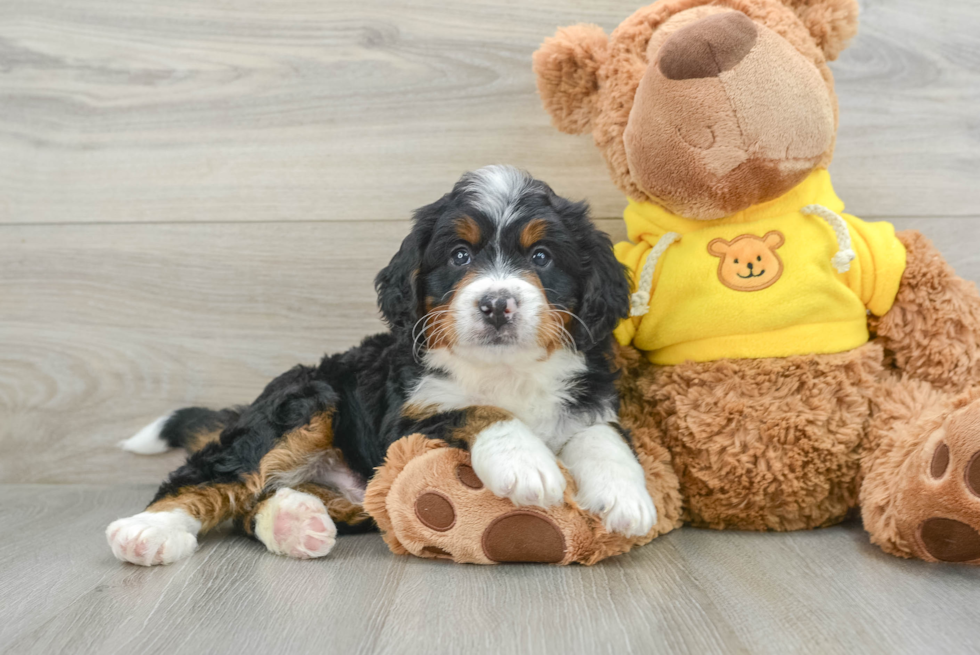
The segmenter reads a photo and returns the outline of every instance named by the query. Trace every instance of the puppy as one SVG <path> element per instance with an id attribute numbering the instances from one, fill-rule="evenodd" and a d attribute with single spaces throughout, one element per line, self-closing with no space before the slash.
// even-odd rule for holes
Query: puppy
<path id="1" fill-rule="evenodd" d="M 629 282 L 606 237 L 590 223 L 587 206 L 558 197 L 547 185 L 514 168 L 493 165 L 464 175 L 449 194 L 416 212 L 412 230 L 376 281 L 380 310 L 391 331 L 370 337 L 345 353 L 325 357 L 318 366 L 298 366 L 272 381 L 251 405 L 218 411 L 190 407 L 161 418 L 121 444 L 128 451 L 149 454 L 180 446 L 191 452 L 185 464 L 172 473 L 144 512 L 112 523 L 105 534 L 118 559 L 142 565 L 168 564 L 192 554 L 199 535 L 227 519 L 275 553 L 304 559 L 327 555 L 338 533 L 362 531 L 375 527 L 361 506 L 366 482 L 395 440 L 416 432 L 470 450 L 474 472 L 491 491 L 520 505 L 550 506 L 562 502 L 565 483 L 556 455 L 578 483 L 577 503 L 601 517 L 607 529 L 627 535 L 645 535 L 656 521 L 656 510 L 646 490 L 643 471 L 617 421 L 618 399 L 610 363 L 612 328 L 629 312 Z"/>

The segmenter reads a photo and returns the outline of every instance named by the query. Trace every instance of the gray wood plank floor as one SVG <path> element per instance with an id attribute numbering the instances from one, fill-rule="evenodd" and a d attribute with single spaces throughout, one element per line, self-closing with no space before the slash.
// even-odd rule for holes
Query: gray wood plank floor
<path id="1" fill-rule="evenodd" d="M 158 415 L 182 405 L 246 402 L 284 368 L 347 347 L 379 328 L 370 281 L 404 236 L 411 210 L 440 196 L 463 170 L 498 161 L 524 166 L 565 194 L 590 199 L 604 229 L 622 239 L 621 198 L 589 138 L 563 136 L 551 128 L 535 94 L 529 54 L 558 26 L 587 20 L 611 29 L 641 4 L 635 0 L 448 1 L 218 0 L 4 0 L 0 13 L 0 652 L 433 653 L 980 652 L 980 571 L 897 560 L 871 546 L 857 521 L 822 531 L 776 535 L 681 530 L 597 567 L 470 567 L 391 556 L 377 535 L 343 538 L 328 559 L 299 563 L 267 554 L 258 544 L 224 533 L 207 537 L 195 557 L 171 567 L 144 570 L 114 561 L 101 533 L 109 520 L 138 511 L 181 455 L 142 458 L 122 453 L 113 445 Z M 973 0 L 863 0 L 862 34 L 834 66 L 842 112 L 834 180 L 851 213 L 925 231 L 966 278 L 980 282 L 980 112 L 980 4 Z"/>

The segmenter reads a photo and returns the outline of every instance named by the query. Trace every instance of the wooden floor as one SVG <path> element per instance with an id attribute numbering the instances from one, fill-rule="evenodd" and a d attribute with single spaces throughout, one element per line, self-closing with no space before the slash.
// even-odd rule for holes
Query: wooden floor
<path id="1" fill-rule="evenodd" d="M 591 568 L 457 566 L 390 555 L 377 535 L 343 538 L 328 559 L 301 563 L 266 554 L 257 544 L 227 535 L 210 535 L 194 558 L 167 568 L 143 569 L 115 562 L 103 538 L 108 521 L 140 510 L 179 454 L 142 458 L 121 453 L 114 444 L 163 412 L 192 403 L 219 405 L 250 400 L 268 379 L 292 365 L 351 345 L 379 327 L 370 281 L 404 236 L 411 210 L 440 196 L 464 169 L 502 161 L 525 167 L 565 194 L 590 199 L 602 227 L 620 236 L 622 201 L 588 137 L 566 137 L 551 128 L 535 94 L 529 54 L 558 25 L 586 21 L 611 29 L 640 5 L 634 0 L 423 0 L 419 1 L 261 0 L 3 0 L 0 17 L 0 652 L 9 653 L 313 653 L 979 652 L 980 571 L 897 560 L 870 546 L 858 522 L 822 531 L 774 535 L 680 530 L 632 553 Z M 963 276 L 980 282 L 980 7 L 974 0 L 864 0 L 861 36 L 835 65 L 842 127 L 832 172 L 851 213 L 920 229 L 933 239 Z"/>

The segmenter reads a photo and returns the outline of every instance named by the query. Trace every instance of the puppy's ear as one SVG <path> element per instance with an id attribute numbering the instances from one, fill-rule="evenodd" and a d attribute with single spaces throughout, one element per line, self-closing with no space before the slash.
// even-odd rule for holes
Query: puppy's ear
<path id="1" fill-rule="evenodd" d="M 590 129 L 594 110 L 595 98 L 598 91 L 597 71 L 607 56 L 608 40 L 602 29 L 594 25 L 577 25 L 557 30 L 556 36 L 548 38 L 533 56 L 533 67 L 537 77 L 537 87 L 544 106 L 552 118 L 553 123 L 560 131 L 573 134 L 584 133 Z"/>
<path id="2" fill-rule="evenodd" d="M 627 269 L 616 259 L 609 236 L 595 227 L 590 219 L 588 206 L 585 202 L 574 203 L 555 195 L 551 201 L 557 212 L 566 218 L 566 224 L 572 229 L 582 256 L 581 270 L 585 273 L 580 302 L 575 310 L 581 322 L 571 326 L 577 347 L 581 349 L 586 349 L 609 338 L 619 321 L 630 314 L 630 285 Z"/>
<path id="3" fill-rule="evenodd" d="M 424 207 L 415 212 L 413 228 L 387 266 L 379 272 L 375 279 L 375 287 L 378 298 L 378 305 L 385 321 L 392 330 L 411 329 L 421 315 L 419 289 L 419 277 L 423 254 L 431 236 L 434 225 L 448 201 L 448 194 L 437 202 Z"/>
<path id="4" fill-rule="evenodd" d="M 810 32 L 828 61 L 834 61 L 857 33 L 859 8 L 857 0 L 782 0 L 784 4 L 792 9 Z"/>

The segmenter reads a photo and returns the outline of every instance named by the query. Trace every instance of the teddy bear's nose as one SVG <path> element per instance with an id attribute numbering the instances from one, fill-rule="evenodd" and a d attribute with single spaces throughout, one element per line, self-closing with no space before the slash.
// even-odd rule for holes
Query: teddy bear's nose
<path id="1" fill-rule="evenodd" d="M 729 11 L 712 15 L 679 30 L 668 38 L 661 47 L 658 55 L 659 67 L 665 77 L 672 80 L 681 80 L 716 77 L 722 72 L 732 69 L 750 52 L 758 37 L 758 29 L 749 17 L 738 11 Z"/>

